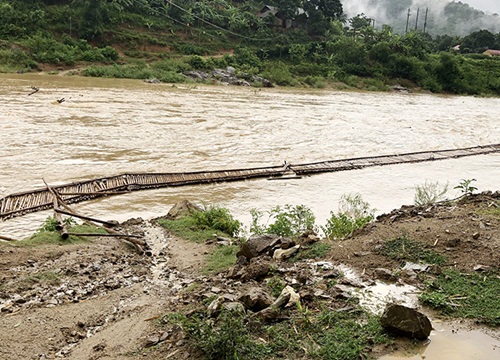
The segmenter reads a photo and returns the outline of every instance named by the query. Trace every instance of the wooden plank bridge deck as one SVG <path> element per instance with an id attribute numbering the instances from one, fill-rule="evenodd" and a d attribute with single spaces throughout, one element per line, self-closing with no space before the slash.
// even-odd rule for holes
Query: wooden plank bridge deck
<path id="1" fill-rule="evenodd" d="M 496 153 L 500 152 L 500 144 L 445 150 L 415 152 L 409 153 L 344 159 L 300 164 L 289 164 L 276 166 L 240 169 L 175 173 L 134 173 L 77 182 L 51 187 L 58 192 L 66 203 L 76 203 L 100 197 L 147 189 L 209 183 L 236 181 L 257 178 L 276 178 L 293 173 L 297 175 L 305 175 L 317 173 L 343 171 L 366 168 L 366 167 L 423 162 L 458 158 L 468 156 Z M 12 194 L 0 199 L 0 220 L 4 220 L 29 213 L 48 209 L 53 207 L 53 196 L 47 188 L 36 189 L 36 190 Z"/>

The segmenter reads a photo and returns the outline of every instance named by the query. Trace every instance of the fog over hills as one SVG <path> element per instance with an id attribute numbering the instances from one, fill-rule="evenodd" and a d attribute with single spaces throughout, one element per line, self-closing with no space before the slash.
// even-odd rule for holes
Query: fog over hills
<path id="1" fill-rule="evenodd" d="M 441 34 L 460 35 L 466 35 L 474 31 L 485 29 L 495 33 L 500 32 L 500 15 L 488 10 L 500 7 L 500 1 L 496 0 L 485 1 L 481 0 L 469 0 L 476 4 L 485 6 L 485 11 L 479 10 L 466 3 L 468 1 L 430 0 L 341 0 L 346 14 L 350 17 L 363 13 L 367 16 L 374 19 L 377 27 L 387 24 L 393 27 L 396 32 L 405 32 L 408 15 L 408 9 L 410 9 L 410 16 L 408 22 L 408 29 L 412 31 L 416 28 L 420 30 L 424 29 L 426 9 L 428 9 L 426 31 L 433 35 Z M 417 23 L 417 12 L 419 10 Z"/>

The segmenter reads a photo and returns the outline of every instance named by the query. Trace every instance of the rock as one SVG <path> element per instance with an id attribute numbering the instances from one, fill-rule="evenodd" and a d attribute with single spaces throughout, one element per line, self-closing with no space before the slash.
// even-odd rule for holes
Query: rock
<path id="1" fill-rule="evenodd" d="M 145 79 L 143 80 L 145 83 L 154 84 L 158 84 L 162 82 L 158 79 L 156 78 L 152 78 L 150 79 Z"/>
<path id="2" fill-rule="evenodd" d="M 175 220 L 191 214 L 194 212 L 199 211 L 203 211 L 203 209 L 187 200 L 184 200 L 178 203 L 177 203 L 171 208 L 166 216 L 166 219 L 173 220 Z"/>
<path id="3" fill-rule="evenodd" d="M 245 308 L 243 304 L 239 302 L 228 302 L 223 304 L 223 308 L 226 310 L 240 314 L 244 315 L 246 312 Z"/>
<path id="4" fill-rule="evenodd" d="M 411 270 L 417 272 L 417 271 L 422 272 L 423 272 L 427 271 L 430 266 L 431 265 L 425 264 L 418 264 L 410 262 L 406 262 L 404 268 L 403 266 L 402 270 Z"/>
<path id="5" fill-rule="evenodd" d="M 210 303 L 210 304 L 207 309 L 207 313 L 210 317 L 214 317 L 217 316 L 220 311 L 225 300 L 225 298 L 221 296 L 220 296 Z"/>
<path id="6" fill-rule="evenodd" d="M 478 232 L 474 232 L 472 236 L 474 240 L 475 240 L 479 239 L 480 235 L 480 233 Z"/>
<path id="7" fill-rule="evenodd" d="M 244 281 L 253 280 L 259 281 L 268 274 L 271 269 L 271 262 L 265 259 L 261 258 L 253 258 L 250 262 L 249 266 L 243 269 L 243 273 L 240 278 Z"/>
<path id="8" fill-rule="evenodd" d="M 262 288 L 258 287 L 251 287 L 243 294 L 237 299 L 252 311 L 257 312 L 270 306 L 275 300 Z"/>
<path id="9" fill-rule="evenodd" d="M 286 259 L 290 257 L 298 251 L 300 247 L 300 245 L 296 245 L 288 249 L 281 249 L 281 248 L 274 251 L 273 258 L 277 260 L 281 260 Z"/>
<path id="10" fill-rule="evenodd" d="M 391 281 L 395 280 L 396 278 L 390 270 L 383 268 L 377 268 L 373 270 L 375 278 L 384 280 Z"/>
<path id="11" fill-rule="evenodd" d="M 432 325 L 429 319 L 423 314 L 411 308 L 402 305 L 394 304 L 388 304 L 385 309 L 381 317 L 381 323 L 384 328 L 394 334 L 416 339 L 421 340 L 427 339 L 432 329 Z"/>
<path id="12" fill-rule="evenodd" d="M 393 87 L 393 91 L 406 93 L 410 93 L 412 91 L 408 88 L 400 85 L 394 85 Z"/>
<path id="13" fill-rule="evenodd" d="M 489 272 L 494 270 L 494 268 L 490 266 L 482 265 L 479 264 L 474 267 L 474 271 L 483 272 Z"/>
<path id="14" fill-rule="evenodd" d="M 279 236 L 271 234 L 264 234 L 262 235 L 256 235 L 252 236 L 243 244 L 241 246 L 237 256 L 245 256 L 248 260 L 263 254 L 268 254 L 272 249 L 275 246 L 281 242 L 281 238 Z"/>
<path id="15" fill-rule="evenodd" d="M 291 286 L 287 285 L 282 291 L 280 295 L 273 305 L 280 307 L 283 306 L 290 306 L 300 302 L 300 296 Z M 289 299 L 282 305 L 281 304 L 284 300 L 282 299 Z"/>

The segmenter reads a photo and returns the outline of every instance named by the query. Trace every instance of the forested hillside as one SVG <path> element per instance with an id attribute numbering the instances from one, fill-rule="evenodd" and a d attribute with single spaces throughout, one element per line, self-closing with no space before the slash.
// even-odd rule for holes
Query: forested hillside
<path id="1" fill-rule="evenodd" d="M 489 28 L 481 28 L 482 22 L 476 19 L 474 31 L 459 37 L 453 30 L 448 34 L 434 35 L 431 30 L 433 20 L 429 16 L 426 28 L 415 23 L 402 31 L 396 21 L 385 24 L 363 13 L 349 16 L 345 10 L 360 1 L 342 0 L 275 0 L 264 3 L 259 1 L 196 0 L 0 0 L 0 71 L 33 71 L 44 69 L 84 68 L 82 75 L 139 78 L 155 78 L 167 82 L 189 81 L 185 74 L 194 70 L 205 72 L 218 68 L 234 67 L 237 75 L 258 87 L 264 84 L 257 79 L 267 79 L 278 85 L 348 88 L 352 87 L 371 90 L 386 90 L 397 84 L 431 91 L 467 94 L 500 94 L 500 58 L 481 54 L 488 49 L 500 49 L 500 34 Z M 468 12 L 476 16 L 479 12 L 462 3 L 451 3 L 445 7 L 449 14 L 454 14 L 455 27 L 466 19 L 462 15 Z M 396 8 L 394 0 L 369 0 L 369 4 L 383 3 L 394 12 L 403 13 L 417 0 L 398 1 Z"/>

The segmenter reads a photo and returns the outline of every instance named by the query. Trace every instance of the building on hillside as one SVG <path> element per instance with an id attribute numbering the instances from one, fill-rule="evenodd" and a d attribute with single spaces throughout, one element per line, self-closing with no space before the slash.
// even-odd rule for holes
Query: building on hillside
<path id="1" fill-rule="evenodd" d="M 266 5 L 259 11 L 258 16 L 263 19 L 269 16 L 274 17 L 274 21 L 273 26 L 286 29 L 301 27 L 305 27 L 308 16 L 306 12 L 302 8 L 298 8 L 297 15 L 293 18 L 289 18 L 282 13 L 276 6 Z"/>
<path id="2" fill-rule="evenodd" d="M 500 50 L 496 50 L 490 49 L 485 51 L 484 50 L 483 55 L 492 56 L 500 56 Z"/>

